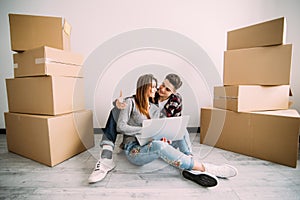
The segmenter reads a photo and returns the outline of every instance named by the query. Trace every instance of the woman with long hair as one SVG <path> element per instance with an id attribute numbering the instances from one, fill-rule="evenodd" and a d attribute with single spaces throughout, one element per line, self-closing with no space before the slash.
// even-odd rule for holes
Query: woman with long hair
<path id="1" fill-rule="evenodd" d="M 123 138 L 126 158 L 133 164 L 141 166 L 150 163 L 159 157 L 169 164 L 175 167 L 182 169 L 182 175 L 186 178 L 195 182 L 204 187 L 212 187 L 218 185 L 218 180 L 216 176 L 207 172 L 208 170 L 206 166 L 213 166 L 209 164 L 205 166 L 203 164 L 194 160 L 193 156 L 184 154 L 172 146 L 165 140 L 154 140 L 143 146 L 140 146 L 135 136 L 136 135 L 141 133 L 143 120 L 150 119 L 159 118 L 160 114 L 160 110 L 156 105 L 151 103 L 148 99 L 154 98 L 157 87 L 157 79 L 151 74 L 146 74 L 139 77 L 136 88 L 136 94 L 131 98 L 126 99 L 126 108 L 120 111 L 120 113 L 117 124 L 118 131 L 124 134 Z M 237 172 L 236 169 L 230 166 L 225 165 L 221 167 L 223 169 L 227 167 L 226 171 L 231 170 L 230 174 L 226 174 L 224 178 L 235 176 Z"/>

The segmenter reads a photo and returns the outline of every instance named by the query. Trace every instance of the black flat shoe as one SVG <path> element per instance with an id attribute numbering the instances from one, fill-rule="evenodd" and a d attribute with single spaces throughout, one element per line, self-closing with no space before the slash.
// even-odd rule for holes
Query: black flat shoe
<path id="1" fill-rule="evenodd" d="M 204 187 L 213 187 L 218 185 L 218 178 L 215 176 L 206 172 L 202 172 L 193 170 L 183 170 L 182 173 L 183 177 L 196 183 Z"/>

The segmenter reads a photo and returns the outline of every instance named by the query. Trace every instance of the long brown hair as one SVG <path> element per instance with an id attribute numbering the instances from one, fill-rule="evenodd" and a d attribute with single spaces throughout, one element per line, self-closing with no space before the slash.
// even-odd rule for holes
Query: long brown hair
<path id="1" fill-rule="evenodd" d="M 146 116 L 147 116 L 148 119 L 150 119 L 149 110 L 149 99 L 146 95 L 149 89 L 149 87 L 152 87 L 153 81 L 155 81 L 157 86 L 157 79 L 151 74 L 146 74 L 141 76 L 140 76 L 137 82 L 135 100 L 136 104 L 139 111 Z"/>

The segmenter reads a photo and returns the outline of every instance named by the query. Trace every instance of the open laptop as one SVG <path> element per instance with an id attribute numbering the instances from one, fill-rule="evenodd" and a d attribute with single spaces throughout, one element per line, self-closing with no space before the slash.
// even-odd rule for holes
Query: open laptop
<path id="1" fill-rule="evenodd" d="M 174 117 L 164 118 L 154 119 L 144 120 L 142 129 L 141 134 L 136 136 L 140 145 L 142 146 L 153 140 L 160 140 L 164 137 L 171 141 L 179 140 L 183 139 L 184 135 L 186 132 L 187 125 L 189 120 L 189 116 L 187 114 L 186 116 Z"/>

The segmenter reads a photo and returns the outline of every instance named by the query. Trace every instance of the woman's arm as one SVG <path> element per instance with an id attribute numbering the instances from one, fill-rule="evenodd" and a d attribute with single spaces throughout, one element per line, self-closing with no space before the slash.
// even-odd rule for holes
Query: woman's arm
<path id="1" fill-rule="evenodd" d="M 123 110 L 120 111 L 120 113 L 117 124 L 117 131 L 122 133 L 126 135 L 135 135 L 142 132 L 141 131 L 142 127 L 137 125 L 136 126 L 130 125 L 128 123 L 132 114 L 133 110 L 133 106 L 134 102 L 133 98 L 129 98 L 125 100 L 126 106 Z"/>
<path id="2" fill-rule="evenodd" d="M 122 94 L 122 90 L 121 89 L 119 97 L 113 101 L 113 106 L 118 108 L 119 109 L 124 109 L 126 106 L 126 104 L 123 98 Z M 128 98 L 127 96 L 126 98 Z"/>

